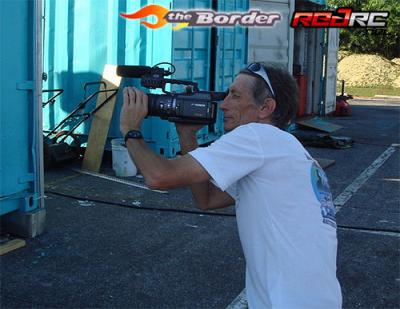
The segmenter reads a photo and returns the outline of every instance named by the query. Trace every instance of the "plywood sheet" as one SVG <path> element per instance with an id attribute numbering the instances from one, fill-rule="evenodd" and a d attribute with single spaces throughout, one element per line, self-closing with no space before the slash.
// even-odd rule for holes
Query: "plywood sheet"
<path id="1" fill-rule="evenodd" d="M 82 169 L 95 172 L 99 172 L 101 165 L 105 145 L 117 97 L 116 94 L 111 100 L 106 103 L 103 107 L 94 114 L 88 138 L 87 146 L 83 160 Z M 108 89 L 114 89 L 119 87 L 122 78 L 116 75 L 116 65 L 110 65 L 106 64 L 103 72 L 102 79 L 106 84 Z M 112 92 L 106 93 L 99 93 L 96 106 L 100 105 L 106 98 L 112 94 Z"/>

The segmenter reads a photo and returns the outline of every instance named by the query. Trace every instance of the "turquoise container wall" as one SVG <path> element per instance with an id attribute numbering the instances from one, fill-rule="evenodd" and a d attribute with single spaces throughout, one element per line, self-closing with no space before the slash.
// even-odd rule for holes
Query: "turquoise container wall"
<path id="1" fill-rule="evenodd" d="M 246 63 L 247 55 L 247 33 L 246 35 L 247 28 L 237 26 L 235 27 L 222 27 L 218 28 L 218 36 L 217 63 L 216 68 L 217 72 L 216 77 L 217 79 L 216 84 L 217 90 L 222 90 L 227 89 L 232 82 L 239 70 L 243 68 Z M 218 2 L 218 11 L 227 12 L 243 12 L 248 10 L 248 0 L 227 0 Z"/>
<path id="2" fill-rule="evenodd" d="M 225 91 L 233 81 L 239 71 L 245 66 L 247 59 L 247 28 L 237 26 L 235 27 L 217 28 L 218 37 L 216 69 L 216 91 Z M 226 0 L 224 1 L 218 1 L 218 11 L 227 12 L 244 12 L 248 10 L 249 6 L 249 0 Z M 219 113 L 216 125 L 216 131 L 218 132 L 223 131 L 223 113 Z"/>
<path id="3" fill-rule="evenodd" d="M 40 156 L 41 142 L 41 120 L 39 116 L 40 107 L 38 100 L 40 96 L 39 85 L 40 74 L 37 73 L 37 60 L 36 56 L 37 50 L 36 29 L 38 16 L 36 14 L 40 1 L 35 2 L 27 0 L 14 1 L 2 0 L 0 4 L 0 81 L 0 212 L 0 216 L 16 210 L 27 212 L 35 210 L 41 205 L 42 197 Z"/>
<path id="4" fill-rule="evenodd" d="M 211 57 L 214 49 L 216 62 L 215 67 L 215 90 L 220 91 L 226 90 L 232 82 L 238 72 L 245 64 L 247 57 L 247 41 L 246 28 L 238 27 L 217 28 L 218 41 L 212 41 L 211 27 L 188 27 L 177 31 L 173 31 L 172 37 L 173 53 L 173 63 L 176 65 L 177 71 L 174 78 L 181 79 L 192 80 L 198 82 L 200 89 L 210 89 L 211 77 Z M 204 144 L 217 139 L 224 133 L 223 126 L 223 113 L 218 110 L 216 123 L 211 127 L 205 127 L 198 132 L 197 136 L 200 144 Z M 247 11 L 248 7 L 248 0 L 219 0 L 217 11 L 230 12 Z M 168 140 L 162 137 L 166 144 L 166 149 L 173 150 L 166 154 L 173 157 L 180 147 L 178 137 L 174 125 L 170 124 L 163 124 L 164 130 L 168 132 Z M 212 9 L 212 1 L 208 0 L 175 0 L 173 3 L 173 9 L 199 9 L 203 8 L 208 9 Z M 158 124 L 159 128 L 163 121 Z"/>
<path id="5" fill-rule="evenodd" d="M 172 31 L 172 39 L 169 43 L 172 47 L 172 62 L 176 68 L 176 72 L 173 76 L 174 79 L 189 80 L 197 82 L 200 90 L 209 90 L 210 60 L 210 36 L 211 32 L 210 28 L 201 28 L 187 27 L 176 31 Z M 180 150 L 179 140 L 175 126 L 173 123 L 153 117 L 151 125 L 152 127 L 153 147 L 159 153 L 169 157 L 174 157 Z M 172 9 L 179 10 L 177 9 L 187 10 L 197 8 L 204 8 L 209 9 L 211 6 L 211 0 L 174 0 Z M 205 126 L 198 134 L 198 139 L 200 143 L 205 143 L 204 139 L 208 134 L 208 130 Z M 182 87 L 177 89 L 172 88 L 177 91 L 183 91 Z"/>
<path id="6" fill-rule="evenodd" d="M 44 11 L 44 70 L 48 75 L 48 80 L 43 84 L 43 89 L 54 89 L 61 88 L 65 90 L 58 100 L 52 105 L 46 106 L 43 111 L 44 129 L 54 128 L 84 97 L 83 84 L 90 81 L 100 81 L 105 64 L 134 65 L 152 65 L 159 62 L 171 60 L 171 25 L 155 30 L 149 29 L 141 25 L 139 20 L 128 20 L 119 16 L 120 13 L 132 13 L 149 4 L 155 3 L 170 8 L 170 0 L 153 1 L 111 0 L 45 0 Z M 120 137 L 118 123 L 121 102 L 121 92 L 120 92 L 109 133 L 109 137 Z M 80 126 L 75 133 L 88 134 L 90 126 L 90 120 Z M 151 140 L 151 132 L 147 129 L 145 135 L 146 140 Z M 87 105 L 87 110 L 91 110 L 95 105 L 95 101 Z M 88 91 L 91 93 L 99 89 L 94 86 Z M 148 17 L 148 21 L 153 23 L 153 17 Z M 145 123 L 145 128 L 150 125 Z"/>
<path id="7" fill-rule="evenodd" d="M 108 0 L 45 0 L 44 47 L 44 70 L 49 76 L 48 81 L 44 83 L 44 89 L 64 88 L 64 92 L 54 105 L 46 106 L 44 110 L 44 129 L 51 129 L 57 124 L 82 100 L 84 95 L 83 86 L 84 82 L 100 80 L 104 64 L 151 65 L 165 61 L 175 63 L 176 71 L 173 77 L 177 79 L 193 80 L 199 83 L 199 89 L 209 90 L 210 86 L 210 72 L 212 45 L 211 27 L 188 27 L 173 32 L 171 24 L 156 30 L 149 29 L 140 24 L 140 20 L 127 20 L 118 16 L 122 12 L 132 13 L 149 4 L 156 4 L 173 9 L 211 9 L 212 0 L 162 0 L 158 1 Z M 216 90 L 225 90 L 236 74 L 246 61 L 247 43 L 245 28 L 236 27 L 234 28 L 218 28 L 218 45 L 214 49 L 216 54 Z M 155 117 L 150 117 L 144 121 L 142 129 L 145 139 L 154 150 L 168 157 L 173 157 L 180 150 L 175 125 Z M 219 112 L 218 121 L 212 128 L 206 127 L 199 132 L 198 139 L 201 144 L 217 139 L 223 132 L 223 114 Z M 220 0 L 218 10 L 223 11 L 238 11 L 247 10 L 249 0 Z M 109 138 L 120 137 L 118 125 L 121 100 L 120 92 L 109 133 Z M 91 121 L 87 121 L 75 133 L 88 134 Z M 122 86 L 134 84 L 138 85 L 139 81 L 124 79 Z M 95 105 L 94 101 L 87 109 Z M 152 22 L 151 16 L 148 21 Z"/>

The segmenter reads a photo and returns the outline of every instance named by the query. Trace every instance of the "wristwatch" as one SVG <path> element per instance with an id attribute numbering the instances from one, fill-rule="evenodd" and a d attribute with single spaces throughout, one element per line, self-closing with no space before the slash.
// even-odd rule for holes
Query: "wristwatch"
<path id="1" fill-rule="evenodd" d="M 141 139 L 143 138 L 142 133 L 138 130 L 132 130 L 128 132 L 127 132 L 124 138 L 124 140 L 126 145 L 127 140 L 132 138 L 133 139 Z"/>

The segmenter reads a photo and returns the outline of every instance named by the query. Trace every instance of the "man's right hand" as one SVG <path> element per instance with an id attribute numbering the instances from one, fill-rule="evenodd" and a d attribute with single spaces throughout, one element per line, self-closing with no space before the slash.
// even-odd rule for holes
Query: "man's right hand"
<path id="1" fill-rule="evenodd" d="M 196 134 L 203 126 L 204 128 L 204 124 L 197 124 L 183 123 L 175 122 L 176 130 L 180 136 L 180 134 Z"/>
<path id="2" fill-rule="evenodd" d="M 196 133 L 205 125 L 201 124 L 193 124 L 179 123 L 175 123 L 177 132 L 178 133 L 181 147 L 181 151 L 183 155 L 197 148 L 198 146 Z"/>
<path id="3" fill-rule="evenodd" d="M 175 123 L 177 132 L 179 136 L 186 137 L 196 136 L 197 131 L 199 131 L 203 126 L 204 128 L 204 124 L 197 124 L 179 123 Z"/>

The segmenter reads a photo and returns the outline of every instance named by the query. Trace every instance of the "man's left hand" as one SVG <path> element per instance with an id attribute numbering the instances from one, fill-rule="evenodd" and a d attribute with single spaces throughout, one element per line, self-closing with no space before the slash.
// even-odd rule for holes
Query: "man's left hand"
<path id="1" fill-rule="evenodd" d="M 140 90 L 133 87 L 125 87 L 123 91 L 123 105 L 121 110 L 120 119 L 120 132 L 124 135 L 131 130 L 140 130 L 141 123 L 148 113 L 148 97 L 145 93 Z"/>

